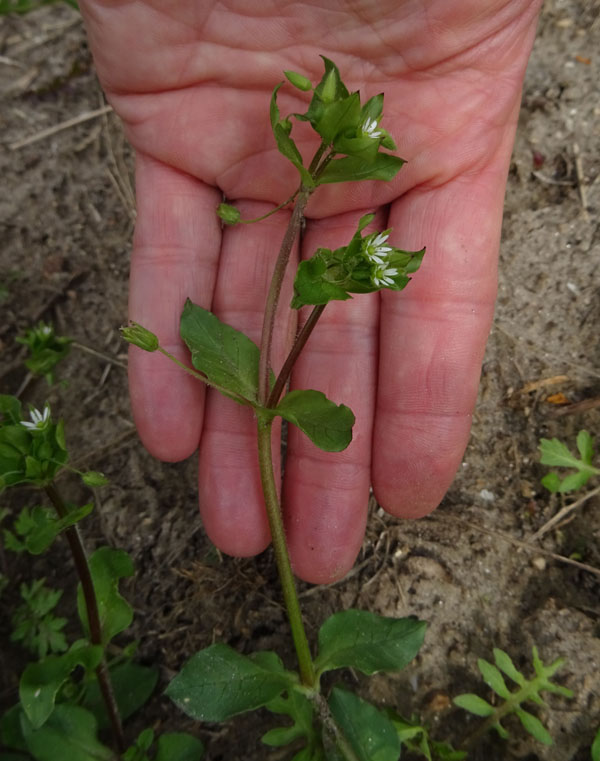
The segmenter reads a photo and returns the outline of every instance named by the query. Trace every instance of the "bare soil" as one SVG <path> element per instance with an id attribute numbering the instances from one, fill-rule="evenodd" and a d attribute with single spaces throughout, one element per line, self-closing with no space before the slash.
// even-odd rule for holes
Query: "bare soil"
<path id="1" fill-rule="evenodd" d="M 527 673 L 533 643 L 546 662 L 565 657 L 559 680 L 576 694 L 570 702 L 552 695 L 539 713 L 556 741 L 548 749 L 528 739 L 516 724 L 509 743 L 488 735 L 471 758 L 493 760 L 585 761 L 600 715 L 600 501 L 593 497 L 540 539 L 530 539 L 565 502 L 540 486 L 538 438 L 558 436 L 572 444 L 581 427 L 600 434 L 599 272 L 600 268 L 600 3 L 596 0 L 547 0 L 524 89 L 522 111 L 507 193 L 497 312 L 486 355 L 471 439 L 461 468 L 442 506 L 431 517 L 413 522 L 390 519 L 373 503 L 367 536 L 355 568 L 343 582 L 326 587 L 301 587 L 310 636 L 333 611 L 354 606 L 393 616 L 416 615 L 430 622 L 426 642 L 416 661 L 400 675 L 355 680 L 355 687 L 370 699 L 428 721 L 436 738 L 458 741 L 475 723 L 451 704 L 451 697 L 470 690 L 491 698 L 477 671 L 477 657 L 492 658 L 492 647 L 504 648 Z M 0 390 L 41 406 L 46 398 L 66 420 L 68 440 L 78 466 L 105 471 L 111 485 L 95 492 L 97 511 L 83 524 L 88 548 L 107 543 L 131 552 L 138 573 L 125 589 L 137 612 L 132 636 L 140 640 L 140 658 L 161 668 L 161 689 L 191 653 L 219 639 L 245 652 L 274 647 L 291 666 L 293 659 L 270 550 L 251 561 L 222 557 L 208 542 L 197 514 L 195 459 L 174 465 L 155 462 L 137 441 L 128 406 L 125 352 L 117 330 L 126 318 L 128 256 L 135 213 L 132 186 L 132 157 L 115 116 L 108 112 L 67 128 L 65 121 L 104 106 L 78 13 L 58 5 L 27 15 L 0 18 L 0 85 L 1 113 Z M 0 602 L 0 709 L 14 704 L 23 654 L 9 639 L 11 610 L 18 602 L 18 584 L 36 574 L 67 590 L 60 608 L 64 613 L 73 602 L 73 580 L 64 547 L 58 545 L 35 561 L 5 551 L 0 558 L 12 583 Z M 180 714 L 158 690 L 143 718 L 130 724 L 130 737 L 145 726 L 192 731 L 207 743 L 209 761 L 282 758 L 281 754 L 260 744 L 259 737 L 273 723 L 267 714 L 234 719 L 225 726 L 197 726 Z M 15 337 L 42 318 L 78 343 L 60 369 L 61 383 L 49 389 L 43 380 L 28 378 Z M 5 493 L 2 501 L 16 510 L 34 499 L 31 492 Z M 73 502 L 90 498 L 83 488 L 66 476 L 63 486 Z M 593 567 L 574 566 L 549 553 Z M 43 131 L 59 125 L 65 128 L 44 137 Z"/>

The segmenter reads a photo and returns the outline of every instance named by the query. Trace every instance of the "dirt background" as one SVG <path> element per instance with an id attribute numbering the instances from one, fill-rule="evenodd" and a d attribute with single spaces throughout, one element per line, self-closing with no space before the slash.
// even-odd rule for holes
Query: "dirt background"
<path id="1" fill-rule="evenodd" d="M 531 538 L 564 504 L 539 486 L 543 472 L 536 449 L 539 438 L 557 435 L 572 444 L 579 428 L 600 432 L 600 410 L 555 405 L 551 395 L 562 393 L 571 404 L 600 397 L 598 327 L 600 316 L 600 97 L 600 3 L 595 0 L 547 0 L 528 72 L 507 194 L 498 307 L 485 361 L 472 437 L 461 469 L 441 508 L 427 519 L 407 523 L 388 518 L 373 504 L 367 536 L 355 568 L 343 582 L 327 587 L 301 587 L 310 636 L 333 610 L 355 606 L 394 616 L 414 614 L 430 622 L 426 642 L 416 662 L 396 677 L 354 678 L 363 695 L 429 722 L 436 738 L 458 740 L 474 724 L 449 702 L 453 696 L 469 690 L 490 697 L 477 672 L 477 657 L 491 658 L 493 646 L 504 648 L 527 673 L 533 642 L 546 662 L 565 657 L 559 680 L 575 692 L 574 700 L 553 699 L 540 712 L 556 741 L 549 749 L 528 740 L 514 724 L 516 740 L 505 743 L 490 734 L 470 758 L 587 761 L 593 733 L 600 724 L 600 575 L 545 555 L 552 552 L 600 568 L 600 504 L 597 496 L 584 504 L 557 528 L 531 543 Z M 0 389 L 40 406 L 46 397 L 67 421 L 68 440 L 78 466 L 105 471 L 111 484 L 95 493 L 98 508 L 84 528 L 88 548 L 107 543 L 131 551 L 138 574 L 126 588 L 136 612 L 133 636 L 140 638 L 141 660 L 160 666 L 162 687 L 191 653 L 219 638 L 244 652 L 275 647 L 290 665 L 293 661 L 270 551 L 252 561 L 221 557 L 207 541 L 196 512 L 195 461 L 166 466 L 149 457 L 137 440 L 128 409 L 124 350 L 117 328 L 125 321 L 129 247 L 135 214 L 132 186 L 132 158 L 115 116 L 109 112 L 43 137 L 42 131 L 104 105 L 78 13 L 58 5 L 24 16 L 0 18 L 0 219 L 2 244 L 0 254 Z M 158 691 L 143 719 L 130 724 L 130 737 L 150 721 L 158 729 L 187 729 L 207 742 L 209 761 L 283 757 L 259 743 L 260 736 L 272 723 L 268 715 L 240 717 L 224 726 L 197 726 L 184 719 Z M 1 559 L 13 583 L 0 602 L 0 708 L 14 704 L 23 653 L 8 641 L 10 612 L 18 601 L 18 584 L 33 573 L 67 589 L 62 604 L 66 611 L 73 600 L 73 579 L 59 545 L 36 562 L 6 552 Z M 43 380 L 27 380 L 16 336 L 42 317 L 79 343 L 59 372 L 64 383 L 48 389 Z M 30 492 L 3 494 L 3 505 L 33 504 Z M 72 501 L 89 499 L 82 487 L 65 477 L 64 487 Z M 33 136 L 39 139 L 19 148 L 19 142 Z"/>

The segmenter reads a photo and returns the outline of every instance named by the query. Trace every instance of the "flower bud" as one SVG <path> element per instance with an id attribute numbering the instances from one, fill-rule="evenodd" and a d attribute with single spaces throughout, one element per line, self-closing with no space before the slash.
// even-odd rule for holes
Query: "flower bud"
<path id="1" fill-rule="evenodd" d="M 225 203 L 221 203 L 217 208 L 217 214 L 226 224 L 230 225 L 234 225 L 240 222 L 241 218 L 241 215 L 238 209 L 230 205 Z"/>
<path id="2" fill-rule="evenodd" d="M 304 91 L 308 91 L 312 89 L 312 84 L 309 79 L 298 73 L 293 71 L 283 71 L 286 77 L 290 83 L 300 90 Z"/>
<path id="3" fill-rule="evenodd" d="M 146 351 L 153 352 L 157 350 L 159 346 L 159 342 L 157 336 L 146 329 L 137 323 L 133 322 L 129 326 L 120 328 L 121 332 L 124 339 L 136 346 Z"/>

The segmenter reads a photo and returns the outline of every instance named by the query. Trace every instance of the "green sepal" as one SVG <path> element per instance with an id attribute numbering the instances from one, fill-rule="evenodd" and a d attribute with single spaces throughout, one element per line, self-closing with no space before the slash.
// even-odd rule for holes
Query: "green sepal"
<path id="1" fill-rule="evenodd" d="M 319 653 L 314 665 L 319 673 L 330 670 L 345 667 L 355 668 L 365 674 L 369 675 L 382 671 L 394 671 L 401 670 L 412 661 L 419 651 L 423 643 L 426 627 L 426 623 L 415 618 L 392 618 L 380 616 L 371 612 L 352 609 L 336 613 L 326 620 L 319 630 Z"/>
<path id="2" fill-rule="evenodd" d="M 89 565 L 99 612 L 102 640 L 104 647 L 117 634 L 129 627 L 133 618 L 133 609 L 118 591 L 119 579 L 133 575 L 134 571 L 131 559 L 127 552 L 109 547 L 100 547 L 89 558 Z M 81 583 L 77 590 L 77 603 L 78 613 L 85 630 L 89 634 L 88 616 Z"/>
<path id="3" fill-rule="evenodd" d="M 343 404 L 337 405 L 331 401 L 321 392 L 313 390 L 295 390 L 286 394 L 275 409 L 275 413 L 294 424 L 304 432 L 314 444 L 325 451 L 341 451 L 347 447 L 352 439 L 352 428 L 355 421 L 355 417 L 351 410 Z"/>
<path id="4" fill-rule="evenodd" d="M 103 473 L 95 471 L 89 471 L 81 474 L 81 478 L 83 482 L 86 486 L 93 487 L 99 487 L 107 485 L 109 481 Z"/>
<path id="5" fill-rule="evenodd" d="M 138 323 L 132 321 L 128 326 L 119 328 L 123 338 L 130 343 L 145 351 L 153 352 L 159 349 L 159 341 L 156 335 Z"/>
<path id="6" fill-rule="evenodd" d="M 38 662 L 28 664 L 21 677 L 19 687 L 19 693 L 21 705 L 32 727 L 36 729 L 42 726 L 53 712 L 55 708 L 55 699 L 60 688 L 69 677 L 76 666 L 82 666 L 88 671 L 94 670 L 101 660 L 103 651 L 101 647 L 90 645 L 81 639 L 72 645 L 68 652 L 61 655 L 50 655 Z"/>
<path id="7" fill-rule="evenodd" d="M 218 722 L 226 720 L 238 714 L 264 706 L 296 682 L 293 676 L 283 670 L 274 672 L 272 657 L 261 664 L 261 656 L 253 658 L 242 655 L 223 643 L 217 643 L 200 651 L 190 658 L 166 689 L 165 694 L 187 715 L 198 720 Z"/>

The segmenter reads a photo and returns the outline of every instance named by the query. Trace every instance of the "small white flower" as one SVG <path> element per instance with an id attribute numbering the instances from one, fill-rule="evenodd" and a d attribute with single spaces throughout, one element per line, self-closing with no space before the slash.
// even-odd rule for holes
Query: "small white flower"
<path id="1" fill-rule="evenodd" d="M 42 325 L 41 330 L 42 334 L 47 336 L 51 334 L 52 332 L 52 327 L 48 325 Z"/>
<path id="2" fill-rule="evenodd" d="M 389 234 L 378 233 L 377 236 L 368 241 L 364 248 L 364 253 L 371 262 L 381 265 L 385 264 L 388 254 L 392 251 L 391 247 L 383 245 L 389 237 Z"/>
<path id="3" fill-rule="evenodd" d="M 43 413 L 33 407 L 30 411 L 31 422 L 27 421 L 21 421 L 21 425 L 30 430 L 44 430 L 46 427 L 50 419 L 50 406 L 46 402 Z"/>
<path id="4" fill-rule="evenodd" d="M 372 281 L 374 285 L 378 287 L 394 285 L 393 276 L 398 274 L 397 268 L 387 267 L 384 265 L 375 266 L 375 269 L 372 275 Z"/>
<path id="5" fill-rule="evenodd" d="M 361 129 L 364 137 L 369 137 L 375 139 L 379 138 L 382 134 L 382 132 L 377 130 L 378 123 L 376 119 L 372 119 L 368 117 L 363 124 Z"/>

